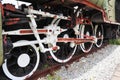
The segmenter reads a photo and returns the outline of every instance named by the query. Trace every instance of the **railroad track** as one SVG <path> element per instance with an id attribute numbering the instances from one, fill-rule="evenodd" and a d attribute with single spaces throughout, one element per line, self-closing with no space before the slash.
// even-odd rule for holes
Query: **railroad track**
<path id="1" fill-rule="evenodd" d="M 96 52 L 101 49 L 108 45 L 108 42 L 104 42 L 102 46 L 100 48 L 96 48 L 95 45 L 92 50 L 88 53 L 84 53 L 81 51 L 76 51 L 76 55 L 74 55 L 74 57 L 69 61 L 67 63 L 61 64 L 54 62 L 52 62 L 52 65 L 42 70 L 38 70 L 30 77 L 25 80 L 36 80 L 41 77 L 44 77 L 48 74 L 54 75 L 53 72 L 58 70 L 63 66 L 65 66 L 65 68 L 68 68 L 70 64 L 72 64 L 74 62 L 80 61 L 78 60 L 82 57 L 87 57 L 87 55 L 92 54 L 94 53 L 92 52 Z M 78 56 L 78 54 L 79 54 L 79 55 Z"/>

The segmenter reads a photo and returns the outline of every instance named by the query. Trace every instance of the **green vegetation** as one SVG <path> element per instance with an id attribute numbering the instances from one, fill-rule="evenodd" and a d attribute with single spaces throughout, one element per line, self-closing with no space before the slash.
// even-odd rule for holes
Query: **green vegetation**
<path id="1" fill-rule="evenodd" d="M 47 78 L 47 80 L 61 80 L 60 76 L 52 75 L 48 75 Z"/>
<path id="2" fill-rule="evenodd" d="M 120 39 L 111 39 L 110 41 L 109 39 L 109 44 L 118 45 L 120 45 Z"/>

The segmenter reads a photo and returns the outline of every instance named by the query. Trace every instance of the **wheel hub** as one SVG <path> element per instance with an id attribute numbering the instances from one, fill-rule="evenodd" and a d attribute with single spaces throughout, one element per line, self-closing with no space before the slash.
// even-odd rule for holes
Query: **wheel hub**
<path id="1" fill-rule="evenodd" d="M 71 42 L 70 45 L 71 48 L 74 48 L 75 47 L 75 43 L 73 42 Z"/>
<path id="2" fill-rule="evenodd" d="M 90 34 L 87 30 L 86 35 L 86 36 L 90 36 Z"/>
<path id="3" fill-rule="evenodd" d="M 101 36 L 101 32 L 99 30 L 99 36 Z"/>
<path id="4" fill-rule="evenodd" d="M 17 62 L 20 67 L 26 67 L 30 62 L 30 58 L 28 54 L 21 54 L 18 58 Z"/>
<path id="5" fill-rule="evenodd" d="M 69 35 L 68 34 L 64 34 L 63 38 L 69 38 Z M 67 43 L 69 42 L 65 42 L 63 43 Z"/>

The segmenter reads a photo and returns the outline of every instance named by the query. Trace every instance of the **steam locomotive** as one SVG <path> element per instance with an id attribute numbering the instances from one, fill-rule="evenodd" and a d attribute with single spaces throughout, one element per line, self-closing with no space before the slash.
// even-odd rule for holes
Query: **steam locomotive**
<path id="1" fill-rule="evenodd" d="M 41 54 L 50 54 L 51 56 L 56 62 L 61 63 L 65 63 L 69 61 L 73 56 L 78 48 L 76 47 L 80 47 L 80 48 L 84 53 L 88 53 L 92 48 L 93 44 L 94 45 L 99 48 L 103 43 L 104 38 L 112 38 L 112 32 L 117 33 L 115 32 L 119 32 L 120 18 L 120 4 L 119 6 L 120 0 L 18 0 L 21 1 L 32 3 L 30 5 L 26 5 L 26 4 L 19 5 L 19 8 L 15 8 L 15 6 L 11 4 L 4 4 L 0 3 L 0 57 L 0 64 L 2 67 L 4 74 L 9 78 L 15 80 L 22 80 L 32 75 L 37 69 L 39 65 L 40 59 Z"/>

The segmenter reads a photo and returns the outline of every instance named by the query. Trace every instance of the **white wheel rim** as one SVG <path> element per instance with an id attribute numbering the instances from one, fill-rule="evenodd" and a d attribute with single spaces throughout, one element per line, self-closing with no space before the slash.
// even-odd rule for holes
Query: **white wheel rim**
<path id="1" fill-rule="evenodd" d="M 95 44 L 97 48 L 98 46 L 98 48 L 102 46 L 103 40 L 103 26 L 101 25 L 99 26 L 100 25 L 95 25 L 95 36 L 98 36 L 97 35 L 98 26 L 99 27 L 101 27 L 102 31 L 102 34 L 99 30 L 98 35 L 101 36 L 101 40 L 100 44 L 97 44 L 98 42 L 98 38 L 96 43 L 96 44 Z M 97 38 L 97 37 L 96 37 L 96 38 Z"/>
<path id="2" fill-rule="evenodd" d="M 69 58 L 62 60 L 56 57 L 52 51 L 50 51 L 50 53 L 54 60 L 60 63 L 66 63 L 67 62 L 72 58 L 76 51 L 77 46 L 76 45 L 72 54 Z"/>
<path id="3" fill-rule="evenodd" d="M 2 66 L 3 70 L 3 71 L 7 77 L 13 80 L 23 80 L 30 76 L 35 72 L 39 65 L 40 57 L 39 58 L 39 53 L 35 45 L 29 45 L 31 46 L 35 49 L 37 57 L 36 65 L 35 66 L 33 70 L 28 74 L 21 77 L 19 77 L 12 75 L 9 71 L 7 67 L 7 60 L 6 58 Z M 27 41 L 21 41 L 24 42 L 29 42 Z M 21 42 L 20 40 L 19 42 Z"/>

